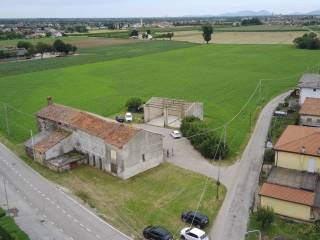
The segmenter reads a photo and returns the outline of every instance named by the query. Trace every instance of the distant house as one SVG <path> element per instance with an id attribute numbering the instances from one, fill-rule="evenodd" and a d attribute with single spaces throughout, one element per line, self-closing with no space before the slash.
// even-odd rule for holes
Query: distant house
<path id="1" fill-rule="evenodd" d="M 121 124 L 81 110 L 53 103 L 51 98 L 48 98 L 48 105 L 42 109 L 36 114 L 39 131 L 37 135 L 26 143 L 26 150 L 29 155 L 33 157 L 39 162 L 53 169 L 70 169 L 78 161 L 74 158 L 69 158 L 65 155 L 74 152 L 78 152 L 85 156 L 85 160 L 79 159 L 80 161 L 124 179 L 128 178 L 154 167 L 158 166 L 163 161 L 163 142 L 162 135 L 133 127 L 125 124 Z"/>
<path id="2" fill-rule="evenodd" d="M 306 98 L 304 102 L 301 107 L 299 114 L 300 114 L 300 124 L 306 126 L 316 127 L 320 127 L 320 98 Z"/>
<path id="3" fill-rule="evenodd" d="M 320 74 L 304 74 L 300 80 L 298 86 L 300 90 L 300 98 L 299 102 L 301 106 L 304 102 L 306 98 L 320 98 Z"/>

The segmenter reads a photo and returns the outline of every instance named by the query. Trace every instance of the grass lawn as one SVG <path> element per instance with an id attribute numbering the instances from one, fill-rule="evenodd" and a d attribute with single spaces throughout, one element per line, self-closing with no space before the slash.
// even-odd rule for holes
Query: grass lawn
<path id="1" fill-rule="evenodd" d="M 256 222 L 256 214 L 252 214 L 250 217 L 250 223 L 249 221 L 248 231 L 253 230 L 260 229 L 264 238 L 262 239 L 266 239 L 270 240 L 274 238 L 274 237 L 281 236 L 285 238 L 287 240 L 313 240 L 320 239 L 320 235 L 314 235 L 312 239 L 311 235 L 309 235 L 309 231 L 312 227 L 311 224 L 303 223 L 299 223 L 288 220 L 281 219 L 280 217 L 276 216 L 274 221 L 270 227 L 264 230 L 261 230 L 260 224 Z M 253 233 L 248 236 L 247 236 L 246 240 L 256 240 L 259 238 Z"/>
<path id="2" fill-rule="evenodd" d="M 26 157 L 22 146 L 15 145 L 8 141 L 0 133 L 0 141 L 4 143 L 18 154 L 33 168 L 45 177 L 71 190 L 76 195 L 87 203 L 92 207 L 96 208 L 99 215 L 104 218 L 111 224 L 128 234 L 135 233 L 135 236 L 140 235 L 143 229 L 150 224 L 163 226 L 170 230 L 174 235 L 186 225 L 180 219 L 180 215 L 183 210 L 196 209 L 205 183 L 206 177 L 182 169 L 169 164 L 165 164 L 125 181 L 107 174 L 88 166 L 84 166 L 66 173 L 61 174 L 55 173 Z M 209 230 L 222 204 L 226 191 L 224 187 L 220 187 L 219 194 L 220 198 L 216 201 L 217 186 L 213 181 L 209 181 L 208 187 L 199 210 L 203 213 L 209 216 L 210 222 Z"/>
<path id="3" fill-rule="evenodd" d="M 263 82 L 261 89 L 261 96 L 265 103 L 274 96 L 296 85 L 299 78 L 304 71 L 320 62 L 318 51 L 298 50 L 290 46 L 264 45 L 203 45 L 136 57 L 76 66 L 4 77 L 0 78 L 0 101 L 6 102 L 18 109 L 32 115 L 25 115 L 9 108 L 8 115 L 11 139 L 21 142 L 29 137 L 29 128 L 36 129 L 33 114 L 46 104 L 45 100 L 48 95 L 53 96 L 56 102 L 76 107 L 106 116 L 120 112 L 128 98 L 132 96 L 139 96 L 146 100 L 152 96 L 159 96 L 198 101 L 204 102 L 205 117 L 210 127 L 216 127 L 221 125 L 232 118 L 246 102 L 261 79 L 271 79 Z M 245 140 L 250 127 L 250 115 L 254 115 L 261 100 L 258 90 L 244 111 L 228 126 L 227 137 L 231 150 L 232 156 L 237 155 Z M 5 118 L 3 107 L 0 107 L 0 128 L 4 131 L 6 127 Z M 135 53 L 135 48 L 130 50 Z"/>

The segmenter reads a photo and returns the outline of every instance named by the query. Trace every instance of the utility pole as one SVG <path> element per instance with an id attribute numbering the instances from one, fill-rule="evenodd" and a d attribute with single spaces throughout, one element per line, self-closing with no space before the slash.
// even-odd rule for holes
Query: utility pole
<path id="1" fill-rule="evenodd" d="M 4 114 L 5 118 L 6 126 L 8 137 L 10 134 L 9 124 L 8 115 L 8 109 L 6 104 L 4 102 L 3 104 L 4 110 Z"/>
<path id="2" fill-rule="evenodd" d="M 260 102 L 260 106 L 262 103 L 262 80 L 260 80 L 259 87 L 259 92 Z"/>
<path id="3" fill-rule="evenodd" d="M 219 193 L 220 183 L 221 185 L 220 180 L 220 161 L 221 163 L 220 159 L 221 161 L 221 156 L 219 156 L 218 172 L 218 177 L 216 185 L 217 183 L 216 201 L 217 200 L 219 199 Z"/>
<path id="4" fill-rule="evenodd" d="M 31 140 L 33 155 L 33 159 L 35 162 L 35 152 L 34 143 L 33 132 L 31 128 L 30 130 Z"/>
<path id="5" fill-rule="evenodd" d="M 8 196 L 6 186 L 5 178 L 3 176 L 3 182 L 5 195 L 7 208 L 7 212 L 8 212 L 10 216 L 10 212 L 9 209 L 10 211 L 9 205 Z"/>

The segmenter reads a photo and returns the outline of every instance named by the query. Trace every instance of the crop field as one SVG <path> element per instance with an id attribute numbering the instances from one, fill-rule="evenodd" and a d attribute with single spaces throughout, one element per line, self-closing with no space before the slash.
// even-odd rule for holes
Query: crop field
<path id="1" fill-rule="evenodd" d="M 306 32 L 297 31 L 269 32 L 253 32 L 229 31 L 231 32 L 218 31 L 213 34 L 212 41 L 209 43 L 218 44 L 292 44 L 294 39 L 301 36 Z M 185 41 L 195 43 L 202 43 L 204 42 L 201 31 L 185 31 L 183 32 L 176 32 L 173 39 L 177 41 Z"/>
<path id="2" fill-rule="evenodd" d="M 227 125 L 227 139 L 231 149 L 231 156 L 236 156 L 247 139 L 249 131 L 260 105 L 264 104 L 274 96 L 295 86 L 302 73 L 320 63 L 319 51 L 297 50 L 292 46 L 282 45 L 201 45 L 163 52 L 153 53 L 131 58 L 119 58 L 114 60 L 55 69 L 0 77 L 0 101 L 10 104 L 7 109 L 0 105 L 0 128 L 13 140 L 20 143 L 29 137 L 31 129 L 35 130 L 35 120 L 33 114 L 46 104 L 46 96 L 54 96 L 54 101 L 100 114 L 104 116 L 109 116 L 122 110 L 127 99 L 133 96 L 138 96 L 146 100 L 152 96 L 159 96 L 198 101 L 204 102 L 205 117 L 210 127 L 214 128 L 223 125 L 228 121 L 234 119 Z M 262 82 L 261 88 L 256 87 L 261 79 L 269 79 Z M 246 107 L 239 115 L 237 113 L 246 103 Z M 251 101 L 247 102 L 252 93 Z"/>

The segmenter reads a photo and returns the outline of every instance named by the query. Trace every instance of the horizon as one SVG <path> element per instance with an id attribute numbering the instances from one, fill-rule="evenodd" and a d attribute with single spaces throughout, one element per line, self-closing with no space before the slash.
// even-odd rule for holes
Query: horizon
<path id="1" fill-rule="evenodd" d="M 31 18 L 146 18 L 185 17 L 190 16 L 194 17 L 209 16 L 219 16 L 228 13 L 233 13 L 241 11 L 252 11 L 256 12 L 263 11 L 267 11 L 275 14 L 288 15 L 299 12 L 304 14 L 314 11 L 320 10 L 320 2 L 317 0 L 307 0 L 303 2 L 296 0 L 285 0 L 280 3 L 276 0 L 272 0 L 263 2 L 257 2 L 253 0 L 248 0 L 244 2 L 240 2 L 240 0 L 230 0 L 227 2 L 211 2 L 211 0 L 177 0 L 173 3 L 168 0 L 162 0 L 162 2 L 139 0 L 132 2 L 128 0 L 108 0 L 107 4 L 104 0 L 93 0 L 90 2 L 87 0 L 70 0 L 66 2 L 62 0 L 47 0 L 45 3 L 40 0 L 31 0 L 27 2 L 20 0 L 4 0 L 0 9 L 0 19 L 14 19 L 19 18 L 24 19 Z"/>

